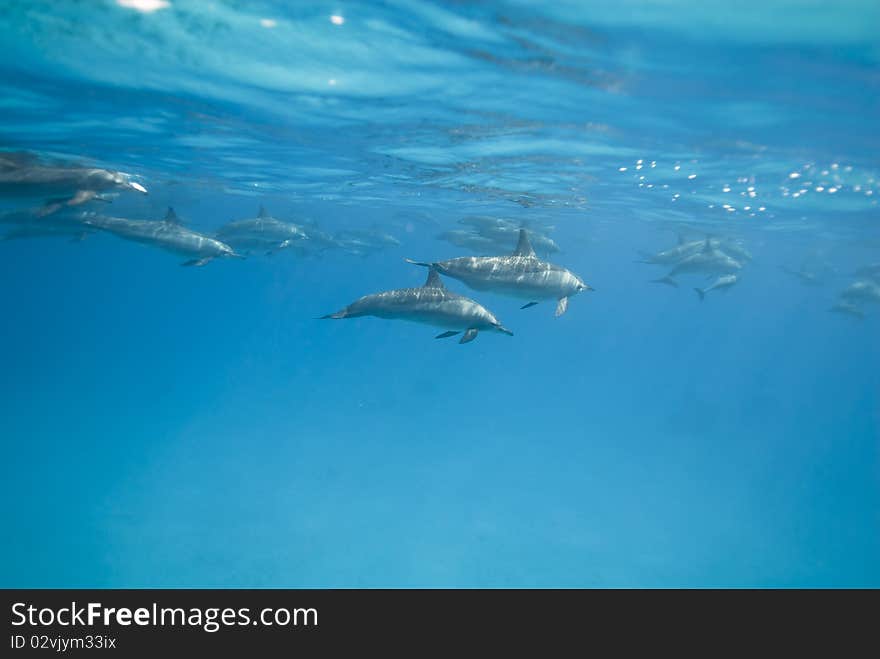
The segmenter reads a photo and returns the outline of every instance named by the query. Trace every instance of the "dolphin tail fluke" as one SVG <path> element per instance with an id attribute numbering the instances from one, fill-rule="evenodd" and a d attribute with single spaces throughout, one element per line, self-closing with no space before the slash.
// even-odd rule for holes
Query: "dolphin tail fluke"
<path id="1" fill-rule="evenodd" d="M 434 337 L 435 339 L 439 339 L 448 338 L 456 335 L 460 333 L 459 331 L 455 331 L 451 330 L 442 333 Z"/>
<path id="2" fill-rule="evenodd" d="M 706 291 L 702 289 L 698 288 L 694 288 L 694 290 L 698 295 L 701 302 L 705 299 L 705 295 Z"/>
<path id="3" fill-rule="evenodd" d="M 461 344 L 467 343 L 472 341 L 476 338 L 478 334 L 478 329 L 471 328 L 467 330 L 459 341 L 460 345 Z"/>

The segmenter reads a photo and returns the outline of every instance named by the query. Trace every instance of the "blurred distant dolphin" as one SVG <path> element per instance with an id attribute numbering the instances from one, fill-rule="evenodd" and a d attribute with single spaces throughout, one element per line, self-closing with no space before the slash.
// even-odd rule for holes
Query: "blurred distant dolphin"
<path id="1" fill-rule="evenodd" d="M 423 287 L 392 290 L 364 296 L 336 313 L 325 315 L 321 319 L 339 319 L 365 316 L 412 321 L 449 329 L 434 338 L 446 338 L 464 332 L 459 344 L 474 340 L 480 330 L 496 331 L 513 336 L 512 332 L 504 327 L 493 314 L 475 301 L 447 290 L 440 279 L 436 269 L 431 268 Z"/>
<path id="2" fill-rule="evenodd" d="M 706 293 L 713 290 L 722 290 L 727 291 L 731 287 L 737 283 L 738 279 L 735 274 L 721 276 L 717 279 L 709 286 L 705 288 L 693 288 L 698 295 L 700 300 L 704 300 Z"/>
<path id="3" fill-rule="evenodd" d="M 58 165 L 52 166 L 40 164 L 34 155 L 23 153 L 0 153 L 0 197 L 14 197 L 42 199 L 47 201 L 47 207 L 66 205 L 71 206 L 81 204 L 97 197 L 100 192 L 121 189 L 130 189 L 146 194 L 147 190 L 128 175 L 115 171 L 99 168 L 92 168 L 70 165 Z"/>
<path id="4" fill-rule="evenodd" d="M 236 249 L 241 249 L 246 251 L 254 249 L 264 250 L 269 254 L 295 245 L 308 239 L 306 232 L 299 226 L 293 223 L 282 221 L 271 216 L 264 207 L 260 206 L 257 217 L 229 222 L 218 229 L 215 235 L 216 239 L 227 244 Z"/>
<path id="5" fill-rule="evenodd" d="M 702 250 L 683 259 L 674 266 L 667 276 L 673 278 L 677 275 L 685 273 L 726 274 L 741 270 L 742 266 L 739 262 L 716 248 L 708 238 L 704 243 Z"/>
<path id="6" fill-rule="evenodd" d="M 111 233 L 121 238 L 161 248 L 161 249 L 193 258 L 180 264 L 186 266 L 203 266 L 215 258 L 226 257 L 245 258 L 238 254 L 228 245 L 218 240 L 191 230 L 183 226 L 173 209 L 169 208 L 164 219 L 160 221 L 150 220 L 133 220 L 89 213 L 85 220 L 86 224 Z"/>
<path id="7" fill-rule="evenodd" d="M 843 291 L 840 295 L 842 299 L 852 303 L 880 303 L 880 284 L 870 280 L 856 281 Z"/>
<path id="8" fill-rule="evenodd" d="M 461 257 L 439 262 L 430 263 L 407 260 L 417 265 L 436 268 L 440 273 L 459 280 L 475 290 L 490 291 L 529 300 L 523 309 L 537 304 L 537 300 L 558 299 L 555 315 L 559 316 L 566 312 L 569 297 L 585 290 L 594 290 L 581 279 L 565 268 L 543 261 L 536 256 L 525 229 L 520 229 L 517 247 L 510 256 L 495 256 Z"/>

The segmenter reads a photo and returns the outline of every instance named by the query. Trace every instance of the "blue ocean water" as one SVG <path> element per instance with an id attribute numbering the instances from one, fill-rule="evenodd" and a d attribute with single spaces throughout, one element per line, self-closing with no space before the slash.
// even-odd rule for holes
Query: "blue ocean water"
<path id="1" fill-rule="evenodd" d="M 161 0 L 37 1 L 0 6 L 0 148 L 132 173 L 150 192 L 86 203 L 86 210 L 135 219 L 161 219 L 169 205 L 194 229 L 209 234 L 226 222 L 254 216 L 260 204 L 279 218 L 335 233 L 355 229 L 392 234 L 401 244 L 359 255 L 340 248 L 306 256 L 288 251 L 182 269 L 180 257 L 99 232 L 79 242 L 57 237 L 0 241 L 0 434 L 2 442 L 0 585 L 8 587 L 288 586 L 880 586 L 880 304 L 856 305 L 864 317 L 830 312 L 862 267 L 880 261 L 880 6 L 872 0 L 774 0 L 756 3 L 619 0 L 615 2 L 258 2 Z M 560 249 L 548 259 L 571 269 L 597 290 L 576 295 L 558 319 L 551 301 L 520 311 L 522 301 L 445 282 L 493 310 L 515 336 L 484 332 L 464 346 L 423 325 L 372 318 L 316 320 L 369 292 L 421 285 L 426 273 L 403 259 L 438 260 L 475 253 L 438 238 L 474 215 L 548 231 Z M 678 243 L 678 235 L 734 241 L 752 254 L 730 291 L 695 295 L 705 276 L 683 276 L 678 288 L 651 283 L 669 268 L 635 262 Z M 2 210 L 21 208 L 21 199 L 0 198 Z"/>

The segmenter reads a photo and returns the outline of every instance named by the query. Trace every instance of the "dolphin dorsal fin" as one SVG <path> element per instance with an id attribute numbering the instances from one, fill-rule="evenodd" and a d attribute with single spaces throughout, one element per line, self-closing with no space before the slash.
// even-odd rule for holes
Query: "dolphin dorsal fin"
<path id="1" fill-rule="evenodd" d="M 430 267 L 426 281 L 423 287 L 446 289 L 440 277 L 439 273 L 435 267 Z"/>
<path id="2" fill-rule="evenodd" d="M 521 228 L 519 231 L 519 237 L 517 245 L 513 253 L 513 256 L 531 257 L 535 257 L 535 252 L 528 238 L 527 231 Z"/>
<path id="3" fill-rule="evenodd" d="M 270 216 L 268 212 L 263 205 L 260 205 L 258 215 L 258 217 L 264 219 L 270 217 Z"/>
<path id="4" fill-rule="evenodd" d="M 703 247 L 703 252 L 708 253 L 710 253 L 714 251 L 713 247 L 711 243 L 711 238 L 707 237 Z"/>
<path id="5" fill-rule="evenodd" d="M 680 232 L 677 235 L 678 241 L 678 245 L 682 245 L 686 243 L 686 239 L 684 234 Z"/>
<path id="6" fill-rule="evenodd" d="M 164 220 L 166 222 L 179 225 L 183 223 L 182 222 L 172 207 L 168 207 Z"/>

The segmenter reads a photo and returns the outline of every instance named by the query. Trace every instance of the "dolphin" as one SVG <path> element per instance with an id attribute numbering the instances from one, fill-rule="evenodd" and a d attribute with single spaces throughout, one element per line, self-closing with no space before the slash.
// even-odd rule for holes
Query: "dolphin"
<path id="1" fill-rule="evenodd" d="M 860 320 L 864 319 L 865 315 L 863 311 L 856 305 L 850 302 L 843 301 L 845 302 L 839 302 L 830 308 L 829 311 L 854 317 Z"/>
<path id="2" fill-rule="evenodd" d="M 234 248 L 246 251 L 255 250 L 262 250 L 270 254 L 282 249 L 295 246 L 308 239 L 306 232 L 298 225 L 280 220 L 271 216 L 264 207 L 260 206 L 257 217 L 229 222 L 218 229 L 215 235 L 216 239 Z"/>
<path id="3" fill-rule="evenodd" d="M 522 308 L 533 306 L 543 299 L 557 299 L 555 316 L 559 316 L 566 312 L 569 297 L 585 290 L 594 290 L 579 277 L 565 268 L 543 261 L 536 256 L 525 229 L 520 229 L 517 247 L 510 256 L 461 257 L 439 262 L 430 263 L 407 260 L 414 264 L 437 269 L 440 273 L 459 280 L 475 290 L 490 291 L 529 300 Z"/>
<path id="4" fill-rule="evenodd" d="M 495 227 L 490 229 L 480 231 L 480 235 L 495 241 L 497 244 L 506 246 L 509 250 L 510 245 L 515 245 L 518 240 L 518 235 L 519 229 L 506 227 Z M 533 229 L 530 233 L 530 242 L 535 251 L 544 255 L 549 255 L 554 253 L 558 253 L 560 249 L 556 242 L 550 237 L 537 233 L 536 234 Z"/>
<path id="5" fill-rule="evenodd" d="M 321 319 L 339 319 L 365 316 L 412 321 L 448 329 L 434 338 L 446 338 L 464 332 L 459 344 L 474 340 L 480 330 L 493 330 L 512 336 L 512 332 L 504 327 L 492 313 L 475 301 L 447 290 L 443 284 L 436 269 L 430 268 L 426 282 L 422 287 L 391 290 L 362 297 L 336 313 L 325 315 Z"/>
<path id="6" fill-rule="evenodd" d="M 709 275 L 718 274 L 728 274 L 742 269 L 741 263 L 714 247 L 708 238 L 704 243 L 702 250 L 687 257 L 676 264 L 667 275 L 672 278 L 679 274 L 688 273 L 704 273 Z"/>
<path id="7" fill-rule="evenodd" d="M 697 241 L 686 241 L 683 235 L 679 234 L 679 241 L 677 245 L 671 248 L 652 254 L 641 252 L 642 259 L 636 262 L 642 263 L 660 265 L 673 265 L 694 254 L 699 252 L 705 246 L 705 241 L 701 240 Z"/>
<path id="8" fill-rule="evenodd" d="M 457 246 L 484 254 L 488 254 L 494 252 L 498 247 L 495 241 L 477 234 L 464 230 L 451 230 L 438 235 L 437 238 L 445 241 Z"/>
<path id="9" fill-rule="evenodd" d="M 47 214 L 44 208 L 28 208 L 0 213 L 0 224 L 6 224 L 14 227 L 0 236 L 0 240 L 47 237 L 67 237 L 78 241 L 84 239 L 86 235 L 95 230 L 83 223 L 84 213 L 74 213 L 69 210 L 56 210 Z"/>
<path id="10" fill-rule="evenodd" d="M 355 255 L 365 256 L 383 249 L 398 246 L 402 243 L 393 236 L 384 232 L 377 228 L 367 230 L 360 230 L 350 229 L 338 232 L 333 237 L 341 249 Z"/>
<path id="11" fill-rule="evenodd" d="M 244 258 L 223 242 L 184 227 L 172 208 L 169 208 L 163 220 L 133 220 L 89 213 L 84 221 L 88 225 L 113 234 L 121 238 L 157 247 L 173 253 L 192 257 L 180 265 L 187 266 L 204 266 L 215 258 L 226 257 Z"/>
<path id="12" fill-rule="evenodd" d="M 880 284 L 869 280 L 856 281 L 840 293 L 840 298 L 848 302 L 855 303 L 880 303 Z"/>
<path id="13" fill-rule="evenodd" d="M 545 234 L 552 227 L 542 227 L 538 230 L 533 226 L 525 225 L 508 219 L 489 216 L 468 216 L 459 220 L 459 223 L 472 227 L 478 236 L 494 242 L 496 247 L 508 249 L 517 243 L 519 229 L 528 227 L 531 245 L 536 252 L 545 255 L 549 255 L 561 251 L 555 241 Z"/>
<path id="14" fill-rule="evenodd" d="M 641 253 L 643 258 L 636 262 L 660 265 L 675 265 L 686 258 L 703 250 L 707 243 L 713 248 L 741 261 L 751 261 L 753 257 L 747 249 L 736 241 L 708 237 L 704 239 L 692 241 L 687 241 L 683 235 L 679 234 L 678 238 L 679 242 L 676 246 L 653 254 Z"/>
<path id="15" fill-rule="evenodd" d="M 824 283 L 818 274 L 806 270 L 802 268 L 797 270 L 784 266 L 780 266 L 780 269 L 784 272 L 797 278 L 805 285 L 810 286 L 820 286 Z"/>
<path id="16" fill-rule="evenodd" d="M 726 291 L 738 282 L 737 275 L 734 274 L 719 276 L 712 284 L 704 288 L 693 288 L 698 295 L 700 300 L 704 300 L 706 293 L 713 290 L 722 290 Z"/>
<path id="17" fill-rule="evenodd" d="M 99 197 L 100 192 L 114 190 L 133 190 L 146 194 L 147 190 L 129 175 L 116 171 L 99 168 L 92 168 L 70 165 L 49 165 L 41 164 L 34 155 L 23 153 L 1 153 L 0 158 L 0 197 L 38 198 L 46 200 L 47 206 L 60 205 L 75 206 Z"/>

